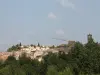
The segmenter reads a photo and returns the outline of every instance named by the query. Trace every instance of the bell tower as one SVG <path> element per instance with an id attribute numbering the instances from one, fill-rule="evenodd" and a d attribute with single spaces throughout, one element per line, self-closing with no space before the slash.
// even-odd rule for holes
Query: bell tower
<path id="1" fill-rule="evenodd" d="M 92 34 L 88 34 L 87 37 L 88 42 L 91 42 L 89 41 L 93 42 Z"/>

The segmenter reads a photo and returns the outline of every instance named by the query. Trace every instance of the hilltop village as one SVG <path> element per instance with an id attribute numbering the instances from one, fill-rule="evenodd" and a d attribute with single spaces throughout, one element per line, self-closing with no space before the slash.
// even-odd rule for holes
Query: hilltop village
<path id="1" fill-rule="evenodd" d="M 41 58 L 51 52 L 52 53 L 64 52 L 64 53 L 68 54 L 69 51 L 74 47 L 75 41 L 68 41 L 68 44 L 62 44 L 58 46 L 53 46 L 55 45 L 51 46 L 43 46 L 38 43 L 38 45 L 20 45 L 22 44 L 17 45 L 16 44 L 17 48 L 16 50 L 15 46 L 12 46 L 13 49 L 9 48 L 8 52 L 0 52 L 0 60 L 5 60 L 9 57 L 8 56 L 14 55 L 14 57 L 18 60 L 20 56 L 24 53 L 26 54 L 26 56 L 31 58 L 32 59 L 38 59 L 40 61 L 43 59 Z M 92 35 L 90 33 L 87 37 L 87 40 L 92 39 Z"/>
<path id="2" fill-rule="evenodd" d="M 70 49 L 74 46 L 75 41 L 68 41 L 68 44 L 62 44 L 58 46 L 53 46 L 55 45 L 51 46 L 40 46 L 39 44 L 37 45 L 20 45 L 20 46 L 19 50 L 15 51 L 5 52 L 0 52 L 0 58 L 1 60 L 5 60 L 9 57 L 8 56 L 14 55 L 14 56 L 18 61 L 19 56 L 21 56 L 24 52 L 26 55 L 26 56 L 31 58 L 32 59 L 39 59 L 37 60 L 41 61 L 43 56 L 47 55 L 49 52 L 56 53 L 61 52 L 65 52 L 67 54 Z"/>

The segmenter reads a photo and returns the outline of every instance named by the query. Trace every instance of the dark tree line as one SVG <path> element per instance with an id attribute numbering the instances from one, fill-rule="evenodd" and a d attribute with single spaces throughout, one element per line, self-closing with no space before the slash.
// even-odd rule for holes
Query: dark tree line
<path id="1" fill-rule="evenodd" d="M 16 45 L 14 45 L 6 50 L 9 52 L 14 51 L 17 51 L 21 49 L 21 45 L 23 44 L 20 43 Z"/>

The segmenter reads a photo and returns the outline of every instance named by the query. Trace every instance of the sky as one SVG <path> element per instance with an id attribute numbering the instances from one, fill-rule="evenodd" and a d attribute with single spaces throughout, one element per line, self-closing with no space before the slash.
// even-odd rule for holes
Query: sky
<path id="1" fill-rule="evenodd" d="M 87 34 L 91 33 L 93 36 L 95 40 L 100 42 L 100 33 L 99 35 L 100 29 L 100 0 L 0 0 L 0 51 L 6 51 L 7 48 L 11 46 L 20 42 L 22 42 L 22 44 L 37 44 L 38 42 L 43 45 L 52 45 L 52 44 L 56 45 L 64 43 L 68 43 L 67 42 L 59 40 L 55 40 L 51 38 L 59 38 L 67 40 L 73 40 L 83 42 L 83 43 L 87 41 Z"/>

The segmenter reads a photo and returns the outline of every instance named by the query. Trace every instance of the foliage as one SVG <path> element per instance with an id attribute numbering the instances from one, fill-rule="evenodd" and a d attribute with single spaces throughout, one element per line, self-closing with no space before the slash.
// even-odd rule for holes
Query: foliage
<path id="1" fill-rule="evenodd" d="M 6 50 L 9 52 L 14 51 L 17 51 L 21 49 L 21 42 L 20 44 L 14 45 Z"/>
<path id="2" fill-rule="evenodd" d="M 100 75 L 100 45 L 98 43 L 94 42 L 93 38 L 90 38 L 86 44 L 83 44 L 79 42 L 76 42 L 74 46 L 69 52 L 68 54 L 63 53 L 59 52 L 60 53 L 50 53 L 42 58 L 44 59 L 44 60 L 40 62 L 37 60 L 33 60 L 27 57 L 25 53 L 20 57 L 19 56 L 19 60 L 16 60 L 14 56 L 9 56 L 7 60 L 5 62 L 1 62 L 0 65 L 0 75 Z M 15 50 L 14 51 L 18 50 L 19 45 L 15 45 L 17 46 L 13 46 L 7 51 L 11 51 Z"/>
<path id="3" fill-rule="evenodd" d="M 40 47 L 40 46 L 39 42 L 37 46 Z"/>
<path id="4" fill-rule="evenodd" d="M 58 73 L 55 67 L 56 66 L 49 66 L 48 68 L 47 75 L 58 75 Z"/>
<path id="5" fill-rule="evenodd" d="M 72 70 L 70 68 L 66 68 L 64 71 L 58 73 L 60 74 L 57 75 L 73 75 Z"/>

